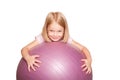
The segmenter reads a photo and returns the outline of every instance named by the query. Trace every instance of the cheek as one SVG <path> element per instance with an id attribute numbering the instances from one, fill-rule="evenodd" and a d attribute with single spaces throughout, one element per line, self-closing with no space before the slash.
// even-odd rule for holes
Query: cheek
<path id="1" fill-rule="evenodd" d="M 63 36 L 63 33 L 59 33 L 59 36 Z"/>
<path id="2" fill-rule="evenodd" d="M 52 32 L 48 32 L 48 36 L 52 36 L 54 34 Z"/>
<path id="3" fill-rule="evenodd" d="M 59 37 L 63 37 L 65 35 L 63 33 L 59 33 L 58 35 Z"/>

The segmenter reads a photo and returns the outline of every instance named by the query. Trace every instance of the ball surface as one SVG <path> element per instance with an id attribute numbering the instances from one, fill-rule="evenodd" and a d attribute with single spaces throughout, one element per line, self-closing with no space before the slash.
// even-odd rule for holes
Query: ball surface
<path id="1" fill-rule="evenodd" d="M 77 49 L 72 47 L 70 44 L 59 42 L 52 42 L 48 43 L 43 43 L 37 46 L 36 46 L 30 50 L 29 54 L 32 55 L 36 54 L 41 56 L 38 58 L 37 59 L 43 62 L 41 63 L 39 68 L 36 68 L 36 71 L 31 70 L 30 73 L 27 68 L 27 64 L 25 60 L 22 58 L 19 63 L 18 66 L 16 76 L 17 80 L 92 80 L 92 72 L 91 74 L 87 74 L 83 71 L 82 70 L 81 65 L 84 63 L 79 60 L 86 58 L 85 57 L 82 52 L 78 51 Z"/>

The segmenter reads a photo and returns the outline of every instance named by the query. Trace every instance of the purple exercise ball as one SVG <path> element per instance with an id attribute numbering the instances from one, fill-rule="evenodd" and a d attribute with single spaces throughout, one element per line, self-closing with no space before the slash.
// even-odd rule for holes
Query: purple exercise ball
<path id="1" fill-rule="evenodd" d="M 40 55 L 39 59 L 38 57 L 37 59 L 43 62 L 41 63 L 39 68 L 36 67 L 36 72 L 31 69 L 30 73 L 28 70 L 26 61 L 22 58 L 19 63 L 18 66 L 17 70 L 16 75 L 17 80 L 92 80 L 92 73 L 88 74 L 85 73 L 85 71 L 82 71 L 81 65 L 84 63 L 79 60 L 86 58 L 85 57 L 82 52 L 78 51 L 78 49 L 74 48 L 69 44 L 61 42 L 51 42 L 47 43 L 43 43 L 31 49 L 29 53 L 31 54 L 29 55 L 35 55 L 33 54 Z"/>

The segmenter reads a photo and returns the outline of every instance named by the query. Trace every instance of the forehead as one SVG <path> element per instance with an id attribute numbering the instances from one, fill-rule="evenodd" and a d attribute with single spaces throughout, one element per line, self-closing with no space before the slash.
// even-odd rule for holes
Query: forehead
<path id="1" fill-rule="evenodd" d="M 53 29 L 57 30 L 64 29 L 63 26 L 62 26 L 55 22 L 51 23 L 49 26 L 48 24 L 48 29 Z"/>

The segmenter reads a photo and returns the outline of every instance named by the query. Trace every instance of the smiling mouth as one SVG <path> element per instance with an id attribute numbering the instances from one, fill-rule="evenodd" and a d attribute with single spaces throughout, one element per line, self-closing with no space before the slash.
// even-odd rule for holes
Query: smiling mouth
<path id="1" fill-rule="evenodd" d="M 59 38 L 57 37 L 51 37 L 51 39 L 57 41 L 55 40 L 59 40 Z"/>
<path id="2" fill-rule="evenodd" d="M 60 38 L 51 38 L 54 40 L 58 40 Z"/>

